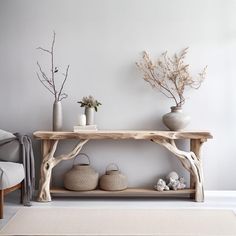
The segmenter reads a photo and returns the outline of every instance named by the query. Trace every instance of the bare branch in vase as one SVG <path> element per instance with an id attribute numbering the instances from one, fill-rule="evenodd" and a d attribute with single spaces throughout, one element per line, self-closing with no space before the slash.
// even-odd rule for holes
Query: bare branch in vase
<path id="1" fill-rule="evenodd" d="M 62 74 L 64 78 L 63 79 L 60 86 L 57 88 L 56 80 L 58 79 L 55 75 L 58 71 L 59 70 L 58 67 L 55 67 L 54 62 L 54 49 L 56 38 L 56 34 L 57 33 L 53 32 L 53 38 L 50 50 L 40 47 L 36 48 L 42 51 L 50 54 L 51 59 L 51 63 L 50 67 L 51 67 L 50 71 L 51 75 L 51 78 L 49 78 L 43 69 L 39 62 L 37 62 L 38 70 L 39 68 L 39 74 L 37 71 L 37 77 L 39 80 L 48 91 L 52 94 L 53 94 L 55 101 L 60 101 L 68 97 L 68 95 L 63 91 L 64 89 L 65 82 L 67 81 L 69 72 L 69 64 L 67 67 L 65 74 L 63 72 Z"/>

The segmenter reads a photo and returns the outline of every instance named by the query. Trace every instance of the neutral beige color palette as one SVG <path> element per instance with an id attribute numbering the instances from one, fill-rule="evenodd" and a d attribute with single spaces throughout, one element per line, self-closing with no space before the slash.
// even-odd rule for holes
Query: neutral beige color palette
<path id="1" fill-rule="evenodd" d="M 101 209 L 65 208 L 61 207 L 57 208 L 42 208 L 33 207 L 29 208 L 22 208 L 2 230 L 0 235 L 145 235 L 194 236 L 231 236 L 236 235 L 236 217 L 233 211 L 229 210 L 215 210 L 205 209 L 203 210 L 177 209 Z"/>
<path id="2" fill-rule="evenodd" d="M 51 174 L 52 176 L 52 169 L 62 161 L 71 159 L 77 156 L 84 145 L 89 141 L 94 139 L 96 140 L 111 139 L 115 140 L 120 139 L 125 140 L 130 139 L 151 141 L 165 147 L 168 150 L 176 156 L 183 166 L 190 174 L 190 188 L 195 190 L 191 196 L 198 202 L 204 201 L 204 193 L 202 163 L 200 156 L 200 149 L 202 145 L 207 139 L 212 138 L 211 134 L 209 132 L 195 131 L 165 131 L 135 130 L 101 130 L 97 131 L 66 132 L 39 131 L 34 133 L 35 138 L 42 140 L 42 145 L 43 159 L 41 164 L 40 175 L 38 201 L 46 202 L 51 201 L 50 188 Z M 57 149 L 58 142 L 61 140 L 69 140 L 71 139 L 76 139 L 80 141 L 71 152 L 56 157 L 55 153 Z M 177 147 L 175 141 L 178 139 L 185 139 L 190 141 L 190 151 L 181 150 Z"/>

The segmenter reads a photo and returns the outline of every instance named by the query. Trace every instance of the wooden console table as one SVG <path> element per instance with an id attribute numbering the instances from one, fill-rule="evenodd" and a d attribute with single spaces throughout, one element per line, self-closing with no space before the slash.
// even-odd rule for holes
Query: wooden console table
<path id="1" fill-rule="evenodd" d="M 202 164 L 200 157 L 200 149 L 202 144 L 213 136 L 208 132 L 195 132 L 186 131 L 182 132 L 166 131 L 141 131 L 127 130 L 123 131 L 119 130 L 112 130 L 106 131 L 100 130 L 98 131 L 65 132 L 58 132 L 38 131 L 34 133 L 34 138 L 42 140 L 42 153 L 43 157 L 41 165 L 39 187 L 38 201 L 45 202 L 51 201 L 51 194 L 67 195 L 72 196 L 112 196 L 116 197 L 129 196 L 151 196 L 149 197 L 183 194 L 189 194 L 198 202 L 204 201 L 203 175 Z M 108 192 L 110 191 L 97 190 L 82 192 L 71 191 L 64 189 L 50 189 L 50 185 L 52 169 L 63 160 L 68 160 L 74 158 L 80 151 L 84 144 L 85 144 L 90 140 L 102 140 L 105 139 L 128 139 L 147 140 L 162 145 L 175 155 L 179 160 L 187 171 L 190 172 L 190 188 L 176 191 L 172 190 L 163 192 L 159 192 L 153 189 L 134 189 L 130 188 L 126 190 L 122 191 Z M 80 141 L 70 153 L 61 155 L 57 157 L 54 156 L 59 140 L 68 140 L 71 139 L 76 139 Z M 179 139 L 183 139 L 190 140 L 190 151 L 179 150 L 174 141 Z"/>

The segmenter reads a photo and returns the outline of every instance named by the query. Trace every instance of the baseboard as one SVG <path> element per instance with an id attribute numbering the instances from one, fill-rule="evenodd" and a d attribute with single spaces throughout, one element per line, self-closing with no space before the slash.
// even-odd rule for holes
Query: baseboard
<path id="1" fill-rule="evenodd" d="M 205 192 L 205 196 L 208 197 L 236 197 L 236 191 L 234 190 L 235 191 L 231 190 L 233 191 L 229 190 L 206 190 Z"/>

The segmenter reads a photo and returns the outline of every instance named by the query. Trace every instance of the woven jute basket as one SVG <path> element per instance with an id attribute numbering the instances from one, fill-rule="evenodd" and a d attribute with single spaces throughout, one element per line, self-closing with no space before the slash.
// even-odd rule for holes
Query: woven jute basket
<path id="1" fill-rule="evenodd" d="M 87 158 L 87 163 L 80 163 L 76 165 L 75 166 L 75 162 L 76 156 L 75 159 L 74 158 L 72 169 L 65 174 L 64 181 L 64 185 L 66 189 L 77 191 L 87 191 L 95 189 L 97 187 L 98 183 L 99 174 L 90 166 L 90 161 L 88 155 L 84 153 L 80 153 L 77 157 L 80 155 Z"/>
<path id="2" fill-rule="evenodd" d="M 116 164 L 112 163 L 108 165 L 106 169 L 106 173 L 102 176 L 101 175 L 99 186 L 100 184 L 100 188 L 107 191 L 118 191 L 126 189 L 128 187 L 128 183 L 127 178 L 125 175 L 120 172 L 119 168 Z"/>

